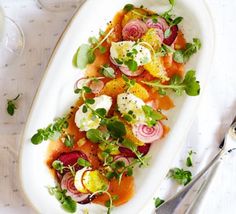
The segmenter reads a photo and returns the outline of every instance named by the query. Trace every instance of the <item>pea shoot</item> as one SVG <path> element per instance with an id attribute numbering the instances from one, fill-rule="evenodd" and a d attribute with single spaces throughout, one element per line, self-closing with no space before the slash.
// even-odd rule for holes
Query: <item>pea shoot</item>
<path id="1" fill-rule="evenodd" d="M 196 80 L 195 71 L 193 70 L 189 70 L 185 75 L 184 79 L 182 81 L 180 76 L 174 75 L 171 79 L 169 84 L 165 85 L 163 84 L 158 80 L 150 82 L 143 81 L 141 82 L 156 89 L 159 93 L 160 94 L 165 95 L 166 93 L 166 89 L 170 89 L 174 91 L 177 95 L 182 95 L 184 91 L 187 95 L 191 96 L 195 96 L 199 95 L 200 91 L 200 86 L 199 81 Z"/>
<path id="2" fill-rule="evenodd" d="M 15 112 L 15 111 L 17 108 L 16 102 L 21 95 L 22 94 L 18 94 L 14 99 L 8 99 L 7 102 L 7 111 L 9 115 L 13 116 Z"/>

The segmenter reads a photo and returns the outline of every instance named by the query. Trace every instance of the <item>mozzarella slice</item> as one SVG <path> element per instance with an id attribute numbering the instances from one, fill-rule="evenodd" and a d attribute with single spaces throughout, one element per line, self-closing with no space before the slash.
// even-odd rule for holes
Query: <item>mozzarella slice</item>
<path id="1" fill-rule="evenodd" d="M 145 122 L 145 116 L 144 112 L 142 108 L 145 104 L 143 100 L 130 93 L 122 93 L 117 96 L 117 101 L 118 109 L 122 115 L 129 114 L 129 113 L 131 110 L 136 117 L 135 120 L 135 122 Z"/>
<path id="2" fill-rule="evenodd" d="M 85 104 L 83 104 L 78 110 L 75 115 L 75 122 L 78 128 L 82 131 L 87 131 L 90 129 L 96 129 L 99 127 L 101 119 L 95 115 L 94 115 L 90 109 L 89 110 L 88 108 L 86 113 L 83 113 L 82 109 Z M 112 104 L 112 98 L 106 95 L 102 95 L 98 97 L 94 97 L 95 103 L 89 106 L 94 110 L 98 109 L 99 108 L 104 108 L 107 112 L 109 111 Z"/>
<path id="3" fill-rule="evenodd" d="M 134 58 L 132 59 L 136 62 L 138 66 L 144 65 L 150 62 L 151 60 L 151 53 L 149 49 L 143 46 L 132 41 L 123 41 L 121 42 L 112 42 L 112 44 L 110 50 L 110 54 L 112 59 L 116 61 L 118 58 L 118 60 L 123 63 L 119 65 L 124 65 L 124 62 L 129 60 L 129 53 L 133 53 L 132 54 Z"/>

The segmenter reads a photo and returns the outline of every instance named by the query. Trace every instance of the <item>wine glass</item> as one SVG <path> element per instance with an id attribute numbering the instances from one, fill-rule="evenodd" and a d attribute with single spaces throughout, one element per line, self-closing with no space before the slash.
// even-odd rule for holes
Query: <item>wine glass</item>
<path id="1" fill-rule="evenodd" d="M 40 5 L 44 8 L 48 10 L 57 12 L 58 11 L 66 11 L 76 9 L 86 0 L 38 0 L 39 5 Z"/>
<path id="2" fill-rule="evenodd" d="M 8 17 L 4 15 L 3 11 L 0 6 L 0 68 L 2 67 L 6 67 L 12 63 L 22 54 L 24 47 L 25 43 L 23 31 L 21 29 L 15 22 L 15 21 Z"/>

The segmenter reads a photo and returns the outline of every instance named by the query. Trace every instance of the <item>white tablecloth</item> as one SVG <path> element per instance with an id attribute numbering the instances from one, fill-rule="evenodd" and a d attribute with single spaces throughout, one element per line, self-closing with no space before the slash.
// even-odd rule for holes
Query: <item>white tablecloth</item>
<path id="1" fill-rule="evenodd" d="M 19 137 L 25 124 L 30 107 L 46 65 L 54 47 L 63 30 L 73 14 L 72 11 L 60 12 L 50 12 L 37 6 L 35 0 L 0 0 L 0 3 L 4 10 L 5 14 L 13 19 L 20 25 L 24 32 L 26 41 L 26 45 L 23 55 L 17 59 L 14 63 L 0 70 L 0 186 L 0 213 L 8 214 L 23 213 L 35 213 L 24 200 L 19 188 L 18 173 L 17 174 L 19 147 Z M 219 144 L 236 111 L 236 80 L 235 61 L 236 45 L 235 41 L 236 35 L 236 1 L 232 0 L 223 1 L 221 0 L 207 0 L 211 12 L 216 25 L 216 49 L 212 72 L 209 78 L 208 83 L 204 91 L 200 105 L 196 113 L 194 122 L 189 132 L 186 136 L 186 145 L 181 154 L 177 155 L 172 167 L 178 166 L 183 167 L 188 151 L 192 150 L 198 153 L 194 157 L 194 165 L 193 172 L 194 174 L 202 168 L 216 152 Z M 236 155 L 232 155 L 221 166 L 213 180 L 208 188 L 207 195 L 206 193 L 193 213 L 210 214 L 231 214 L 235 213 L 236 207 L 236 187 L 235 183 L 236 177 Z M 173 182 L 167 178 L 156 195 L 162 198 L 166 198 L 175 193 L 177 189 Z M 6 111 L 6 99 L 15 97 L 19 92 L 24 95 L 20 98 L 18 109 L 13 117 L 9 116 Z"/>

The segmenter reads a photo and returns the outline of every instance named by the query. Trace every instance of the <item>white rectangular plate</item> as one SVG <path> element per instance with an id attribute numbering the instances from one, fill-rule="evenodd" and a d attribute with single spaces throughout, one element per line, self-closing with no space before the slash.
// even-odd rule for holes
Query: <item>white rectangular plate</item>
<path id="1" fill-rule="evenodd" d="M 46 186 L 54 186 L 54 179 L 51 175 L 45 163 L 48 141 L 36 146 L 30 143 L 30 138 L 39 128 L 46 127 L 55 118 L 64 114 L 76 99 L 73 89 L 75 81 L 85 74 L 72 66 L 72 58 L 79 45 L 87 42 L 88 37 L 98 34 L 99 29 L 105 29 L 106 25 L 123 6 L 128 3 L 132 3 L 138 6 L 143 5 L 148 8 L 158 12 L 165 10 L 169 4 L 167 0 L 163 1 L 151 0 L 131 0 L 127 2 L 126 0 L 87 0 L 72 20 L 56 48 L 48 66 L 34 102 L 22 139 L 22 143 L 20 161 L 20 175 L 24 192 L 34 208 L 41 213 L 64 213 L 58 201 L 48 193 Z M 124 214 L 151 213 L 153 206 L 153 199 L 162 180 L 165 176 L 173 159 L 183 145 L 183 138 L 189 128 L 197 107 L 199 97 L 191 97 L 183 96 L 175 99 L 176 108 L 168 112 L 168 124 L 171 130 L 167 137 L 160 142 L 153 145 L 150 152 L 152 156 L 151 162 L 149 167 L 144 169 L 136 169 L 135 174 L 136 194 L 127 204 L 114 208 L 112 213 L 117 214 Z M 202 49 L 187 63 L 186 70 L 192 68 L 197 70 L 197 77 L 203 87 L 210 70 L 211 59 L 213 55 L 214 40 L 213 25 L 206 6 L 202 0 L 196 1 L 182 0 L 178 0 L 174 10 L 176 14 L 184 17 L 182 28 L 188 41 L 192 42 L 192 38 L 196 37 L 201 39 L 202 43 Z M 101 206 L 93 204 L 78 206 L 78 213 L 81 213 L 84 208 L 88 206 L 90 213 L 102 213 L 106 210 Z"/>

